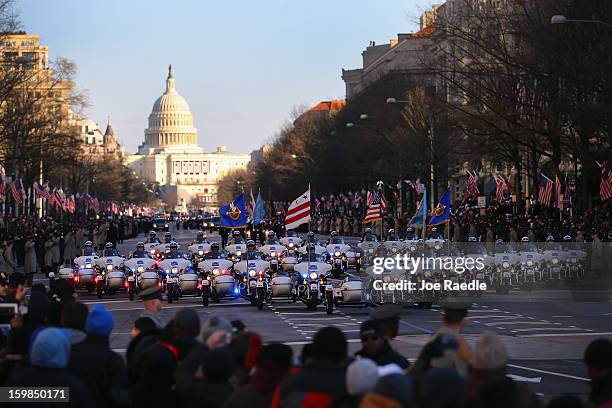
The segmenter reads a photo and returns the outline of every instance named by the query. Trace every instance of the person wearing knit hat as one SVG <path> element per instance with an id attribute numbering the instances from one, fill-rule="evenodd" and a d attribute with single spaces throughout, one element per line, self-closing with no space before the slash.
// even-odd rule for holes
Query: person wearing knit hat
<path id="1" fill-rule="evenodd" d="M 466 405 L 489 406 L 495 406 L 500 400 L 511 401 L 523 401 L 515 404 L 518 406 L 533 406 L 522 404 L 537 403 L 537 397 L 529 389 L 526 384 L 515 382 L 506 376 L 506 370 L 507 354 L 506 349 L 500 336 L 486 330 L 480 336 L 475 346 L 471 365 L 466 379 L 465 394 Z"/>
<path id="2" fill-rule="evenodd" d="M 98 304 L 93 307 L 88 316 L 86 322 L 86 332 L 88 335 L 103 336 L 109 336 L 113 330 L 114 324 L 113 317 L 103 305 Z"/>
<path id="3" fill-rule="evenodd" d="M 68 371 L 82 379 L 85 383 L 97 406 L 113 406 L 126 403 L 128 398 L 127 391 L 127 373 L 123 359 L 110 348 L 109 338 L 114 326 L 113 316 L 103 305 L 97 304 L 91 310 L 86 320 L 85 327 L 86 337 L 84 341 L 72 345 Z"/>
<path id="4" fill-rule="evenodd" d="M 190 308 L 186 308 L 178 311 L 172 321 L 173 329 L 173 338 L 171 343 L 178 350 L 179 356 L 179 360 L 183 360 L 198 344 L 197 337 L 200 332 L 200 320 L 198 315 L 194 309 Z"/>
<path id="5" fill-rule="evenodd" d="M 85 384 L 76 376 L 69 373 L 66 369 L 70 356 L 69 335 L 61 329 L 55 328 L 46 328 L 38 333 L 32 344 L 30 352 L 30 361 L 31 365 L 19 370 L 14 370 L 4 386 L 13 387 L 69 387 L 69 394 L 70 406 L 81 407 L 93 407 L 94 404 Z"/>
<path id="6" fill-rule="evenodd" d="M 282 383 L 271 404 L 271 408 L 278 408 L 292 405 L 297 401 L 302 401 L 302 406 L 318 406 L 323 407 L 330 406 L 336 395 L 346 395 L 346 372 L 344 364 L 347 354 L 347 341 L 343 332 L 336 327 L 328 326 L 317 331 L 313 338 L 311 356 L 301 371 L 289 377 Z"/>
<path id="7" fill-rule="evenodd" d="M 222 406 L 225 408 L 241 408 L 247 406 L 252 408 L 265 407 L 269 407 L 272 400 L 275 389 L 289 374 L 293 352 L 291 348 L 285 344 L 273 343 L 262 347 L 256 359 L 255 365 L 251 371 L 249 383 L 235 390 Z"/>
<path id="8" fill-rule="evenodd" d="M 367 393 L 372 391 L 376 385 L 379 379 L 378 366 L 373 360 L 366 358 L 358 358 L 348 366 L 346 375 L 348 395 L 357 396 L 362 396 Z"/>
<path id="9" fill-rule="evenodd" d="M 419 403 L 418 408 L 459 408 L 463 407 L 465 390 L 465 381 L 456 371 L 450 368 L 430 369 L 424 376 L 420 384 L 418 396 Z"/>
<path id="10" fill-rule="evenodd" d="M 392 407 L 398 407 L 409 408 L 414 407 L 413 394 L 413 387 L 412 382 L 409 377 L 403 374 L 391 374 L 380 378 L 372 392 L 365 395 L 362 402 L 361 406 Z"/>

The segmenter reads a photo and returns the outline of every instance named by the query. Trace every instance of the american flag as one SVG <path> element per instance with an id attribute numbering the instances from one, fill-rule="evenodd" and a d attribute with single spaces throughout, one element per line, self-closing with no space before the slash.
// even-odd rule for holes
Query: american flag
<path id="1" fill-rule="evenodd" d="M 546 177 L 544 174 L 540 174 L 539 183 L 539 187 L 538 202 L 543 205 L 547 206 L 551 206 L 552 202 L 553 182 L 550 178 Z"/>
<path id="2" fill-rule="evenodd" d="M 18 182 L 19 181 L 15 180 L 11 182 L 10 190 L 15 203 L 20 205 L 23 201 L 23 197 L 22 197 L 20 189 L 18 185 Z"/>
<path id="3" fill-rule="evenodd" d="M 507 183 L 503 177 L 501 176 L 495 176 L 496 186 L 497 184 L 496 195 L 496 200 L 501 203 L 504 199 L 504 194 L 507 188 Z"/>
<path id="4" fill-rule="evenodd" d="M 253 218 L 254 208 L 255 204 L 255 200 L 253 195 L 252 188 L 250 191 L 250 201 L 247 208 L 248 215 L 251 217 L 251 221 Z"/>
<path id="5" fill-rule="evenodd" d="M 599 166 L 601 171 L 600 190 L 600 195 L 602 202 L 612 198 L 612 172 L 605 163 L 597 163 Z"/>
<path id="6" fill-rule="evenodd" d="M 66 202 L 66 210 L 71 213 L 74 213 L 76 209 L 76 204 L 75 200 L 74 195 L 70 195 L 72 196 L 67 197 Z"/>
<path id="7" fill-rule="evenodd" d="M 372 203 L 378 194 L 381 205 L 381 210 L 383 213 L 387 211 L 386 210 L 388 206 L 388 202 L 384 196 L 385 195 L 380 195 L 377 191 L 376 193 L 368 191 L 367 193 L 367 197 L 366 202 L 368 207 L 373 204 Z"/>
<path id="8" fill-rule="evenodd" d="M 62 189 L 61 188 L 59 189 L 54 191 L 54 201 L 57 207 L 58 206 L 62 211 L 65 207 L 65 196 Z"/>
<path id="9" fill-rule="evenodd" d="M 555 201 L 557 208 L 562 209 L 563 205 L 562 201 L 561 200 L 561 196 L 562 186 L 560 180 L 558 176 L 556 176 L 555 179 Z"/>
<path id="10" fill-rule="evenodd" d="M 478 186 L 479 184 L 479 180 L 478 176 L 476 172 L 472 172 L 468 170 L 467 172 L 469 176 L 467 182 L 467 189 L 469 194 L 477 196 L 480 194 Z"/>
<path id="11" fill-rule="evenodd" d="M 372 201 L 369 203 L 364 221 L 364 223 L 368 223 L 374 221 L 382 219 L 382 213 L 384 210 L 383 205 L 383 201 L 380 192 L 372 193 Z"/>
<path id="12" fill-rule="evenodd" d="M 50 197 L 48 182 L 48 181 L 41 184 L 35 183 L 35 191 L 37 196 L 40 197 L 44 198 L 49 199 Z"/>
<path id="13" fill-rule="evenodd" d="M 310 222 L 311 203 L 310 200 L 310 188 L 306 192 L 292 202 L 288 208 L 285 220 L 285 227 L 287 230 L 294 229 L 300 225 Z"/>
<path id="14" fill-rule="evenodd" d="M 0 174 L 0 197 L 4 197 L 6 193 L 6 178 L 4 174 Z"/>

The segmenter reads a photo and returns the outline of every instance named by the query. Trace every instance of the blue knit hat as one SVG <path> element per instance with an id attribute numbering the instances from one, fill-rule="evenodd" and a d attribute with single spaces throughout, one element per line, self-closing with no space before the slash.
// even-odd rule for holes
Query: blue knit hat
<path id="1" fill-rule="evenodd" d="M 40 331 L 34 339 L 30 352 L 30 360 L 32 365 L 41 367 L 52 368 L 65 368 L 68 364 L 70 353 L 70 345 L 67 334 L 64 330 L 56 328 L 47 328 Z"/>
<path id="2" fill-rule="evenodd" d="M 109 311 L 103 306 L 98 304 L 93 307 L 90 312 L 87 318 L 86 325 L 86 330 L 87 334 L 101 336 L 109 336 L 113 330 L 114 324 L 113 318 Z"/>

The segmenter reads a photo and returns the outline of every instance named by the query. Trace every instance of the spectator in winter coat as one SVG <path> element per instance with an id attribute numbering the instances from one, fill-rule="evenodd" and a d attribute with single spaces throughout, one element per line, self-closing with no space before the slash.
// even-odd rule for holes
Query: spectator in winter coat
<path id="1" fill-rule="evenodd" d="M 591 391 L 588 399 L 594 408 L 607 408 L 612 406 L 612 340 L 601 338 L 592 341 L 588 346 L 585 351 L 583 360 L 587 367 L 589 377 L 591 380 Z"/>
<path id="2" fill-rule="evenodd" d="M 73 231 L 68 231 L 64 237 L 64 241 L 63 256 L 64 260 L 68 263 L 71 264 L 75 257 L 77 252 L 75 236 Z"/>
<path id="3" fill-rule="evenodd" d="M 276 391 L 271 406 L 273 408 L 292 408 L 316 406 L 322 408 L 331 407 L 334 396 L 346 394 L 346 387 L 344 361 L 347 355 L 347 343 L 345 335 L 336 327 L 326 327 L 319 330 L 313 338 L 311 357 L 301 371 L 285 380 Z"/>
<path id="4" fill-rule="evenodd" d="M 48 328 L 39 332 L 33 341 L 30 354 L 30 360 L 31 366 L 13 373 L 8 380 L 6 386 L 15 387 L 69 387 L 69 401 L 63 406 L 76 407 L 94 407 L 92 399 L 85 384 L 77 377 L 65 370 L 70 357 L 70 347 L 67 334 L 60 329 L 54 328 Z M 15 403 L 10 406 L 31 406 L 27 403 Z"/>
<path id="5" fill-rule="evenodd" d="M 26 240 L 24 246 L 25 253 L 24 262 L 24 273 L 26 274 L 26 278 L 28 286 L 31 286 L 33 281 L 33 276 L 37 271 L 38 267 L 37 262 L 37 256 L 35 247 L 35 243 L 30 235 Z"/>
<path id="6" fill-rule="evenodd" d="M 282 344 L 269 344 L 261 348 L 254 367 L 250 375 L 248 384 L 244 385 L 233 392 L 223 405 L 224 408 L 239 408 L 247 406 L 251 408 L 266 408 L 270 406 L 275 388 L 287 377 L 291 365 L 292 351 L 289 346 Z"/>
<path id="7" fill-rule="evenodd" d="M 14 251 L 13 244 L 12 240 L 5 243 L 5 248 L 3 252 L 3 255 L 5 263 L 5 267 L 8 274 L 10 274 L 14 272 L 17 266 Z"/>

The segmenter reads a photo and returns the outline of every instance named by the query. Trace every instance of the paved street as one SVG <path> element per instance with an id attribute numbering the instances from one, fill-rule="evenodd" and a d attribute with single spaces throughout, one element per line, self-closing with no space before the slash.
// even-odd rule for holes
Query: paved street
<path id="1" fill-rule="evenodd" d="M 586 371 L 580 359 L 586 346 L 593 338 L 604 336 L 612 338 L 612 311 L 609 301 L 586 302 L 558 301 L 560 291 L 513 292 L 512 296 L 487 295 L 473 305 L 469 313 L 469 323 L 465 329 L 467 340 L 473 343 L 482 331 L 489 330 L 502 335 L 511 358 L 510 374 L 521 377 L 525 381 L 530 381 L 535 391 L 543 394 L 565 392 L 587 394 Z M 370 308 L 353 308 L 343 307 L 336 309 L 333 315 L 327 315 L 321 305 L 316 313 L 308 311 L 302 303 L 266 305 L 263 311 L 259 311 L 243 300 L 228 301 L 203 307 L 199 298 L 182 298 L 179 302 L 171 305 L 164 303 L 162 318 L 170 319 L 178 308 L 194 307 L 204 320 L 212 314 L 229 319 L 240 319 L 252 330 L 261 334 L 266 342 L 284 342 L 299 350 L 302 345 L 310 341 L 319 328 L 329 325 L 337 326 L 346 333 L 352 352 L 359 348 L 359 325 L 368 318 Z M 422 346 L 433 332 L 440 326 L 441 310 L 437 307 L 427 310 L 405 307 L 402 312 L 400 334 L 394 341 L 394 347 L 409 358 L 416 358 Z M 124 353 L 130 339 L 131 324 L 141 311 L 141 301 L 130 302 L 125 294 L 118 294 L 102 300 L 95 299 L 95 295 L 81 294 L 81 300 L 90 305 L 102 303 L 111 310 L 115 318 L 115 332 L 111 338 L 113 349 Z M 195 231 L 180 230 L 172 232 L 181 245 L 187 244 L 195 235 Z M 126 253 L 135 248 L 136 238 L 119 245 L 120 253 Z M 209 237 L 218 241 L 218 236 L 214 234 Z"/>

